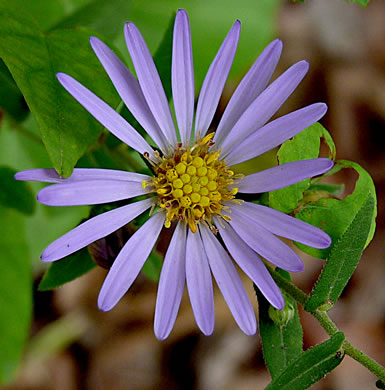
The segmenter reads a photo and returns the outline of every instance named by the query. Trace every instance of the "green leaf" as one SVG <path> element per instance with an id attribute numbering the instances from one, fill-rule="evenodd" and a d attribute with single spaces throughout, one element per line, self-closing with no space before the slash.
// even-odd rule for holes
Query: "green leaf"
<path id="1" fill-rule="evenodd" d="M 69 4 L 72 0 L 65 2 L 68 4 L 64 4 L 63 0 L 35 0 L 33 1 L 27 1 L 23 2 L 23 9 L 34 18 L 34 19 L 39 25 L 41 29 L 46 30 L 51 26 L 59 21 L 69 10 L 71 6 Z"/>
<path id="2" fill-rule="evenodd" d="M 107 1 L 103 0 L 94 0 L 79 9 L 58 23 L 55 27 L 55 29 L 71 29 L 81 27 L 87 27 L 94 30 L 111 40 L 119 33 L 123 34 L 123 25 L 129 18 L 131 6 L 130 1 L 124 0 L 111 0 Z"/>
<path id="3" fill-rule="evenodd" d="M 340 364 L 344 356 L 341 350 L 342 344 L 345 338 L 343 332 L 338 332 L 328 340 L 304 352 L 283 371 L 280 376 L 276 378 L 267 386 L 265 390 L 304 390 L 308 388 L 313 384 L 322 378 Z"/>
<path id="4" fill-rule="evenodd" d="M 330 151 L 330 157 L 334 158 L 336 152 L 334 143 L 328 131 L 319 123 L 314 124 L 283 144 L 280 148 L 277 155 L 280 164 L 296 161 L 317 158 L 319 155 L 321 140 L 322 137 L 328 146 Z M 269 206 L 285 213 L 290 213 L 296 208 L 303 197 L 304 192 L 309 188 L 311 182 L 310 178 L 300 182 L 284 188 L 269 193 Z"/>
<path id="5" fill-rule="evenodd" d="M 314 311 L 320 306 L 325 303 L 335 303 L 341 294 L 356 268 L 363 252 L 369 233 L 374 211 L 374 201 L 373 196 L 369 194 L 361 208 L 356 214 L 351 224 L 343 235 L 333 246 L 328 259 L 320 277 L 312 293 L 305 306 L 305 310 L 310 311 Z"/>
<path id="6" fill-rule="evenodd" d="M 96 266 L 91 257 L 86 247 L 66 257 L 52 263 L 44 275 L 39 285 L 38 289 L 42 291 L 54 289 L 81 276 L 89 271 Z"/>
<path id="7" fill-rule="evenodd" d="M 154 250 L 153 250 L 143 266 L 142 271 L 147 277 L 153 281 L 158 281 L 160 277 L 160 274 L 163 262 L 162 261 L 162 257 Z"/>
<path id="8" fill-rule="evenodd" d="M 23 348 L 28 334 L 31 317 L 32 307 L 32 279 L 31 266 L 29 262 L 28 249 L 25 243 L 25 231 L 24 218 L 17 211 L 0 207 L 0 245 L 1 249 L 0 264 L 1 271 L 0 276 L 0 335 L 0 383 L 6 383 L 11 380 L 22 356 Z"/>
<path id="9" fill-rule="evenodd" d="M 285 307 L 282 312 L 273 308 L 254 285 L 257 294 L 259 310 L 259 318 L 260 332 L 264 356 L 266 364 L 273 379 L 279 376 L 288 366 L 295 359 L 302 353 L 303 347 L 303 335 L 298 313 L 297 305 L 294 299 L 290 298 L 289 296 L 285 296 Z M 290 275 L 286 271 L 278 270 L 281 275 L 290 281 Z M 286 314 L 283 321 L 276 321 L 277 316 L 282 319 L 282 314 Z M 271 315 L 276 313 L 276 316 Z"/>
<path id="10" fill-rule="evenodd" d="M 370 0 L 347 0 L 345 1 L 352 2 L 356 3 L 360 5 L 364 8 L 369 4 Z"/>
<path id="11" fill-rule="evenodd" d="M 102 126 L 87 113 L 64 89 L 56 79 L 56 72 L 65 72 L 76 78 L 113 107 L 118 105 L 119 99 L 112 85 L 103 69 L 90 47 L 89 42 L 90 35 L 95 35 L 91 31 L 80 28 L 72 30 L 55 30 L 49 33 L 43 32 L 29 14 L 23 11 L 22 3 L 17 0 L 11 2 L 0 0 L 0 16 L 3 21 L 0 26 L 0 54 L 13 76 L 38 124 L 41 135 L 53 165 L 60 175 L 68 177 L 78 159 L 84 152 L 96 139 L 102 130 Z"/>
<path id="12" fill-rule="evenodd" d="M 377 214 L 376 195 L 374 184 L 369 174 L 361 167 L 357 163 L 346 161 L 338 161 L 332 171 L 337 171 L 343 168 L 353 168 L 359 175 L 353 193 L 342 200 L 329 198 L 316 199 L 316 200 L 304 198 L 303 203 L 299 208 L 295 217 L 321 228 L 331 237 L 333 242 L 337 242 L 343 235 L 351 224 L 358 211 L 361 209 L 370 193 L 374 201 L 374 212 L 372 216 L 370 231 L 366 242 L 365 247 L 369 244 L 373 237 L 376 225 L 375 220 Z M 312 248 L 296 243 L 301 250 L 315 257 L 322 258 L 328 258 L 332 247 L 323 250 Z"/>
<path id="13" fill-rule="evenodd" d="M 3 61 L 0 58 L 0 107 L 6 111 L 14 120 L 19 121 L 23 121 L 29 113 L 29 110 L 23 96 L 17 86 L 11 74 Z"/>
<path id="14" fill-rule="evenodd" d="M 0 189 L 0 206 L 9 207 L 17 210 L 23 213 L 29 215 L 34 213 L 35 207 L 35 198 L 30 188 L 27 183 L 18 181 L 17 182 L 14 178 L 16 171 L 8 167 L 0 166 L 0 180 L 1 184 Z"/>
<path id="15" fill-rule="evenodd" d="M 39 257 L 45 246 L 78 224 L 81 219 L 88 216 L 89 210 L 88 206 L 68 207 L 48 207 L 39 203 L 35 199 L 34 204 L 36 210 L 33 215 L 25 219 L 26 240 L 29 250 L 29 259 L 36 272 L 44 266 Z M 23 127 L 17 126 L 12 128 L 9 119 L 4 118 L 2 122 L 2 127 L 0 133 L 0 165 L 7 165 L 11 163 L 12 167 L 19 171 L 24 169 L 50 166 L 50 161 L 42 142 L 39 137 L 36 122 L 31 114 L 23 123 Z M 27 186 L 33 189 L 34 199 L 38 192 L 44 185 L 40 183 L 28 183 Z"/>

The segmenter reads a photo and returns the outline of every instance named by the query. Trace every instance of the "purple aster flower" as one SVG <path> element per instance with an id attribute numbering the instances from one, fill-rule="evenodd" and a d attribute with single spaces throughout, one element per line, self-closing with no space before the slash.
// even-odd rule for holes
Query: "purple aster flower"
<path id="1" fill-rule="evenodd" d="M 85 222 L 50 244 L 41 255 L 43 261 L 50 262 L 60 259 L 119 229 L 152 207 L 151 218 L 131 236 L 115 260 L 102 286 L 98 301 L 99 309 L 106 311 L 112 309 L 131 286 L 149 255 L 163 227 L 176 226 L 165 256 L 160 278 L 156 305 L 154 329 L 158 339 L 166 339 L 174 325 L 186 282 L 197 325 L 205 335 L 212 334 L 214 326 L 213 275 L 239 327 L 249 336 L 257 331 L 255 314 L 233 261 L 246 273 L 275 308 L 282 309 L 285 300 L 259 256 L 290 272 L 303 271 L 303 263 L 297 254 L 276 236 L 280 236 L 317 248 L 327 248 L 331 238 L 320 229 L 265 206 L 236 199 L 236 193 L 255 194 L 276 190 L 328 171 L 334 165 L 331 160 L 323 158 L 288 163 L 246 176 L 234 173 L 231 166 L 253 158 L 281 144 L 321 118 L 328 108 L 322 103 L 313 104 L 267 123 L 298 85 L 309 69 L 306 61 L 297 62 L 267 87 L 281 54 L 282 44 L 278 39 L 268 45 L 245 76 L 231 98 L 215 132 L 208 132 L 235 54 L 240 32 L 240 22 L 236 21 L 227 35 L 209 69 L 200 92 L 194 122 L 194 79 L 190 27 L 186 11 L 179 10 L 175 19 L 172 59 L 172 91 L 178 132 L 175 127 L 166 96 L 152 58 L 143 38 L 133 23 L 125 24 L 125 38 L 137 75 L 137 79 L 104 43 L 93 37 L 90 41 L 93 49 L 127 107 L 161 150 L 154 150 L 144 138 L 114 110 L 69 75 L 60 73 L 56 76 L 65 89 L 101 123 L 123 142 L 147 158 L 152 165 L 154 176 L 104 169 L 75 169 L 70 178 L 62 178 L 52 169 L 36 169 L 18 173 L 15 179 L 56 183 L 39 191 L 38 202 L 52 206 L 91 205 L 112 202 L 148 194 L 147 198 L 104 213 Z"/>

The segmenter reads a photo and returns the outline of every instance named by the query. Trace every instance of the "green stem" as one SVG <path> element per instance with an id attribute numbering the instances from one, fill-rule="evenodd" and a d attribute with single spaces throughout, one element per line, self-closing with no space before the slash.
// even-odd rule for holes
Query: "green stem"
<path id="1" fill-rule="evenodd" d="M 373 359 L 352 345 L 349 341 L 345 339 L 343 346 L 345 353 L 367 368 L 383 382 L 385 383 L 385 368 Z M 303 291 L 277 273 L 273 268 L 266 264 L 273 278 L 279 287 L 299 304 L 304 307 L 308 297 Z M 317 310 L 310 313 L 317 320 L 327 333 L 331 336 L 338 332 L 339 330 L 335 323 L 330 318 L 326 311 Z"/>
<path id="2" fill-rule="evenodd" d="M 306 294 L 292 283 L 288 280 L 286 279 L 274 270 L 269 264 L 265 262 L 265 265 L 268 269 L 277 285 L 282 289 L 289 295 L 298 302 L 301 306 L 305 306 L 305 304 L 308 298 L 307 294 Z"/>
<path id="3" fill-rule="evenodd" d="M 375 375 L 385 384 L 385 368 L 373 359 L 355 347 L 346 339 L 343 344 L 344 349 L 346 354 L 347 354 L 360 363 L 366 367 Z"/>

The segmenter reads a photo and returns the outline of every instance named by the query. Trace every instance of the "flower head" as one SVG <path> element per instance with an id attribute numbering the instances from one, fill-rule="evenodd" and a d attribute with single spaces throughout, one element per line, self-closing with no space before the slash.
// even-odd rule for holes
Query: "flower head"
<path id="1" fill-rule="evenodd" d="M 313 104 L 267 123 L 301 81 L 309 68 L 305 60 L 295 64 L 267 87 L 281 53 L 282 45 L 278 39 L 268 45 L 243 79 L 230 100 L 215 132 L 208 132 L 236 51 L 241 24 L 237 20 L 226 37 L 209 69 L 200 92 L 194 121 L 194 79 L 190 27 L 186 11 L 178 10 L 174 27 L 172 65 L 172 90 L 177 126 L 177 132 L 162 84 L 147 46 L 136 26 L 129 22 L 125 27 L 126 42 L 137 74 L 137 80 L 112 51 L 97 38 L 90 38 L 92 47 L 126 105 L 159 148 L 155 150 L 125 119 L 90 91 L 68 75 L 60 73 L 56 76 L 64 88 L 100 122 L 118 138 L 147 158 L 152 167 L 153 176 L 136 173 L 103 169 L 75 169 L 70 179 L 60 178 L 53 169 L 37 169 L 17 173 L 16 179 L 56 183 L 41 190 L 37 199 L 44 204 L 54 206 L 87 205 L 106 203 L 148 194 L 147 199 L 133 202 L 90 219 L 50 244 L 41 255 L 42 261 L 51 262 L 62 258 L 117 230 L 151 208 L 152 217 L 131 236 L 115 260 L 101 288 L 98 304 L 102 311 L 113 308 L 130 287 L 140 271 L 163 228 L 175 227 L 164 261 L 159 282 L 155 316 L 155 334 L 160 339 L 166 338 L 174 325 L 186 282 L 196 322 L 205 335 L 211 334 L 214 326 L 213 275 L 239 327 L 248 335 L 256 332 L 255 314 L 232 260 L 248 275 L 275 308 L 282 309 L 285 300 L 258 255 L 287 271 L 296 272 L 303 270 L 303 263 L 296 253 L 275 235 L 318 248 L 327 248 L 331 240 L 322 230 L 265 206 L 237 199 L 237 193 L 260 193 L 279 189 L 327 171 L 333 166 L 332 160 L 322 158 L 289 163 L 246 176 L 234 172 L 231 166 L 255 157 L 279 145 L 321 118 L 327 110 L 324 103 Z"/>

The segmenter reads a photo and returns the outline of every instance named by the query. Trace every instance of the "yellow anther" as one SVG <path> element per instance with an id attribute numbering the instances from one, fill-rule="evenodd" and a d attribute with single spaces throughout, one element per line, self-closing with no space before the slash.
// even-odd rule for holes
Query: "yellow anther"
<path id="1" fill-rule="evenodd" d="M 186 164 L 182 163 L 178 163 L 180 164 L 177 164 L 175 168 L 177 173 L 180 175 L 184 174 L 187 168 Z"/>
<path id="2" fill-rule="evenodd" d="M 175 198 L 180 198 L 184 196 L 182 195 L 184 195 L 182 190 L 181 189 L 177 189 L 173 191 L 172 194 Z"/>
<path id="3" fill-rule="evenodd" d="M 144 181 L 141 183 L 143 189 L 144 189 L 150 184 L 148 182 Z"/>
<path id="4" fill-rule="evenodd" d="M 199 184 L 203 186 L 206 186 L 208 184 L 209 180 L 207 176 L 204 176 L 199 179 Z"/>
<path id="5" fill-rule="evenodd" d="M 183 174 L 180 178 L 183 182 L 184 183 L 189 183 L 190 181 L 190 177 L 189 175 L 185 173 L 186 174 Z"/>
<path id="6" fill-rule="evenodd" d="M 177 171 L 176 170 L 172 168 L 172 169 L 167 170 L 166 175 L 166 177 L 168 181 L 172 181 L 174 179 L 178 177 Z"/>
<path id="7" fill-rule="evenodd" d="M 192 203 L 191 198 L 187 196 L 183 196 L 180 201 L 180 205 L 183 207 L 188 208 Z"/>
<path id="8" fill-rule="evenodd" d="M 209 194 L 209 190 L 205 187 L 202 187 L 199 192 L 201 194 L 199 195 L 206 196 Z"/>
<path id="9" fill-rule="evenodd" d="M 191 165 L 187 167 L 187 174 L 191 175 L 189 176 L 194 176 L 196 173 L 196 167 L 192 165 Z"/>
<path id="10" fill-rule="evenodd" d="M 173 187 L 176 188 L 182 188 L 184 183 L 183 182 L 182 180 L 178 178 L 178 179 L 173 180 Z"/>
<path id="11" fill-rule="evenodd" d="M 200 184 L 194 183 L 192 186 L 192 188 L 194 192 L 199 192 L 201 187 Z"/>
<path id="12" fill-rule="evenodd" d="M 192 165 L 196 167 L 197 168 L 202 167 L 204 164 L 204 160 L 200 157 L 195 157 L 193 161 L 192 160 Z"/>
<path id="13" fill-rule="evenodd" d="M 213 132 L 209 134 L 202 138 L 199 143 L 200 146 L 204 146 L 205 145 L 214 137 L 215 133 Z"/>
<path id="14" fill-rule="evenodd" d="M 195 193 L 192 193 L 190 197 L 192 202 L 194 203 L 198 203 L 200 201 L 201 197 L 199 194 L 194 192 Z"/>
<path id="15" fill-rule="evenodd" d="M 204 196 L 202 196 L 199 203 L 202 207 L 207 207 L 210 203 L 210 199 L 208 197 Z"/>
<path id="16" fill-rule="evenodd" d="M 159 195 L 163 195 L 167 193 L 168 191 L 167 189 L 163 188 L 159 188 L 158 190 L 157 188 L 157 192 Z"/>
<path id="17" fill-rule="evenodd" d="M 211 163 L 215 160 L 217 160 L 220 154 L 220 152 L 217 152 L 213 153 L 209 155 L 208 156 L 206 162 L 206 164 L 210 164 Z"/>
<path id="18" fill-rule="evenodd" d="M 207 173 L 207 168 L 203 166 L 201 167 L 199 167 L 197 171 L 197 175 L 201 177 L 205 176 Z"/>
<path id="19" fill-rule="evenodd" d="M 183 188 L 183 190 L 185 194 L 189 194 L 191 193 L 193 189 L 191 185 L 190 184 L 186 184 Z"/>
<path id="20" fill-rule="evenodd" d="M 238 193 L 238 189 L 239 188 L 235 187 L 234 188 L 233 187 L 231 191 L 232 195 L 236 195 Z"/>
<path id="21" fill-rule="evenodd" d="M 207 188 L 211 191 L 213 191 L 217 189 L 217 183 L 215 181 L 211 181 L 207 184 Z"/>
<path id="22" fill-rule="evenodd" d="M 164 224 L 164 225 L 166 228 L 170 228 L 171 224 L 171 221 L 167 219 L 166 220 Z"/>

